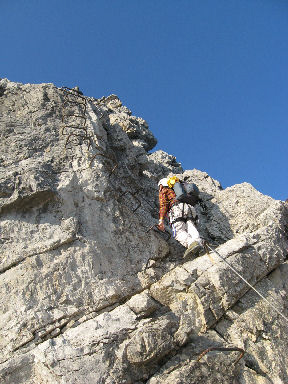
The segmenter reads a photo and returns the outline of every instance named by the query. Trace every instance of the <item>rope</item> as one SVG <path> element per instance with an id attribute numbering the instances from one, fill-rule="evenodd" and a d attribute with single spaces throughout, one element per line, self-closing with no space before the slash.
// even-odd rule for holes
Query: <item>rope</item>
<path id="1" fill-rule="evenodd" d="M 257 294 L 272 308 L 283 318 L 288 322 L 288 318 L 284 315 L 268 300 L 256 289 L 243 277 L 242 277 L 240 273 L 235 270 L 233 266 L 219 254 L 219 252 L 210 247 L 209 244 L 206 243 L 207 247 L 219 257 L 220 257 L 221 260 L 225 262 L 234 273 L 239 277 Z"/>

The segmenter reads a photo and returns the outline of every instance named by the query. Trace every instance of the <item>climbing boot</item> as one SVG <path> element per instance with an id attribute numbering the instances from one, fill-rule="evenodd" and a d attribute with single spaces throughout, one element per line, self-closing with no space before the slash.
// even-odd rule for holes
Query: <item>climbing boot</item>
<path id="1" fill-rule="evenodd" d="M 202 248 L 198 241 L 194 241 L 185 252 L 183 256 L 183 258 L 187 258 L 187 257 L 192 255 L 194 256 L 198 254 Z"/>

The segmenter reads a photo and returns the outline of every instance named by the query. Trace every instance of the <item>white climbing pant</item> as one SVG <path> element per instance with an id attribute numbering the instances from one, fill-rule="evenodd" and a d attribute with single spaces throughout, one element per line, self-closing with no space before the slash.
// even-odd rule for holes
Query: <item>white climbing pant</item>
<path id="1" fill-rule="evenodd" d="M 177 241 L 179 241 L 184 247 L 188 248 L 192 243 L 192 242 L 197 241 L 201 244 L 201 239 L 198 231 L 195 226 L 194 221 L 196 217 L 196 211 L 194 207 L 190 205 L 183 203 L 179 203 L 173 206 L 172 207 L 169 212 L 169 220 L 172 227 L 173 235 Z"/>

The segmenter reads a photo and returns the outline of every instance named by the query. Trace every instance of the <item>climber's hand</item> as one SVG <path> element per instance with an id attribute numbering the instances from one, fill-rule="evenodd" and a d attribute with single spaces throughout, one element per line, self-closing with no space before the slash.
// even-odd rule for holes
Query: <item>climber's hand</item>
<path id="1" fill-rule="evenodd" d="M 157 224 L 157 228 L 161 231 L 165 232 L 165 230 L 164 221 L 161 221 L 160 219 L 158 226 Z"/>

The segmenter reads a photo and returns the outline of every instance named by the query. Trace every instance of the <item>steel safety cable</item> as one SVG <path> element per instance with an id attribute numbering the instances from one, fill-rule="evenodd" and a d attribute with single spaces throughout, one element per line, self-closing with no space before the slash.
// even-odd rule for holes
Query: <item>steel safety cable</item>
<path id="1" fill-rule="evenodd" d="M 214 250 L 210 245 L 206 243 L 207 247 L 219 257 L 220 257 L 221 260 L 225 262 L 234 273 L 239 277 L 254 291 L 271 307 L 283 318 L 288 322 L 288 318 L 284 315 L 267 299 L 255 288 L 243 277 L 241 275 L 227 260 L 220 255 L 218 251 Z"/>

